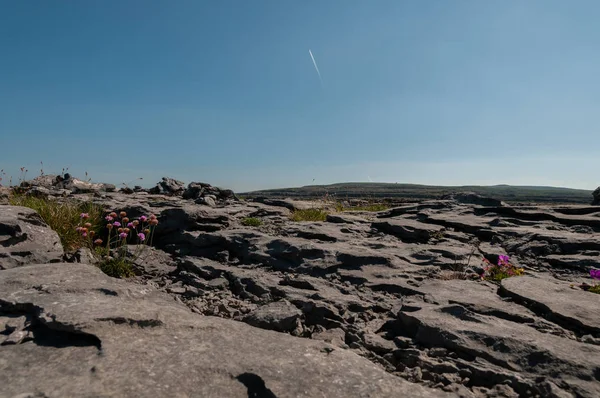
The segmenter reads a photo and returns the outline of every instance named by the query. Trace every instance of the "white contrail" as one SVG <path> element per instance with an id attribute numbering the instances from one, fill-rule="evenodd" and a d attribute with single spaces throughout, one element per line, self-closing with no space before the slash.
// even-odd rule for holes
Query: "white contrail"
<path id="1" fill-rule="evenodd" d="M 319 77 L 320 82 L 322 83 L 322 80 L 320 72 L 314 57 L 311 50 L 310 49 L 308 50 L 313 63 L 317 73 Z"/>

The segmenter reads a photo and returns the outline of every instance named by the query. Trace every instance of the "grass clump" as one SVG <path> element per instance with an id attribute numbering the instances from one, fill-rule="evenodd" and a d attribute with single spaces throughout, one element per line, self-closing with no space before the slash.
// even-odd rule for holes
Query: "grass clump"
<path id="1" fill-rule="evenodd" d="M 116 258 L 110 258 L 100 262 L 98 266 L 106 275 L 116 278 L 124 278 L 131 277 L 135 275 L 132 263 L 126 259 Z"/>
<path id="2" fill-rule="evenodd" d="M 291 220 L 296 222 L 307 221 L 325 221 L 328 213 L 322 209 L 312 208 L 310 209 L 297 209 L 292 212 L 291 216 Z"/>
<path id="3" fill-rule="evenodd" d="M 258 227 L 262 225 L 263 223 L 261 219 L 254 217 L 246 217 L 241 221 L 242 225 L 252 227 Z"/>
<path id="4" fill-rule="evenodd" d="M 380 203 L 373 203 L 364 205 L 350 206 L 345 206 L 339 201 L 334 204 L 336 212 L 358 211 L 373 212 L 378 212 L 383 211 L 389 209 L 388 205 Z"/>
<path id="5" fill-rule="evenodd" d="M 15 194 L 10 197 L 9 201 L 11 205 L 27 207 L 36 211 L 50 228 L 57 232 L 61 240 L 63 247 L 66 251 L 74 251 L 86 245 L 86 240 L 76 229 L 80 222 L 81 214 L 88 214 L 87 222 L 90 223 L 89 231 L 92 236 L 97 233 L 101 224 L 102 211 L 101 207 L 90 202 L 79 202 L 72 200 L 60 200 L 39 197 L 23 194 Z"/>
<path id="6" fill-rule="evenodd" d="M 386 210 L 390 207 L 384 204 L 369 204 L 367 205 L 356 206 L 352 207 L 346 208 L 342 211 L 359 211 L 374 212 L 378 212 Z"/>

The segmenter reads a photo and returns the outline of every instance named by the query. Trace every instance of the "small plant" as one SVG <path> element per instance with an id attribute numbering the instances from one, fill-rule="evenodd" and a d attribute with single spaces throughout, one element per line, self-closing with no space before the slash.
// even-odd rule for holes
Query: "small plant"
<path id="1" fill-rule="evenodd" d="M 436 231 L 430 234 L 430 238 L 437 240 L 441 240 L 444 239 L 444 231 L 442 230 L 438 230 L 440 231 Z"/>
<path id="2" fill-rule="evenodd" d="M 102 218 L 102 210 L 99 206 L 92 203 L 84 203 L 71 200 L 65 201 L 61 201 L 54 199 L 38 197 L 22 194 L 15 194 L 10 197 L 9 202 L 11 205 L 31 208 L 37 212 L 48 226 L 58 234 L 64 249 L 67 251 L 74 251 L 86 245 L 86 239 L 74 229 L 80 224 L 80 214 L 84 213 L 89 215 L 86 221 L 91 226 L 88 227 L 89 235 L 93 235 L 98 232 Z"/>
<path id="3" fill-rule="evenodd" d="M 20 169 L 21 173 L 19 179 L 19 185 L 24 182 L 26 181 L 26 175 L 28 171 L 29 170 L 24 167 L 21 167 Z"/>
<path id="4" fill-rule="evenodd" d="M 589 285 L 586 283 L 579 285 L 579 287 L 586 291 L 593 293 L 600 294 L 600 284 Z M 600 280 L 600 270 L 599 270 L 594 269 L 590 270 L 590 277 L 595 280 Z"/>
<path id="5" fill-rule="evenodd" d="M 445 280 L 465 280 L 469 279 L 469 275 L 467 272 L 472 257 L 479 246 L 478 240 L 472 240 L 472 247 L 467 259 L 467 264 L 459 263 L 456 255 L 454 258 L 454 263 L 451 270 L 444 270 L 439 274 L 439 278 Z"/>
<path id="6" fill-rule="evenodd" d="M 328 213 L 322 209 L 312 208 L 310 209 L 297 209 L 292 212 L 291 216 L 291 220 L 296 222 L 305 221 L 325 221 Z"/>
<path id="7" fill-rule="evenodd" d="M 493 264 L 485 258 L 483 259 L 484 263 L 484 271 L 482 277 L 485 280 L 498 282 L 509 277 L 520 276 L 524 274 L 524 268 L 519 268 L 509 262 L 509 256 L 505 255 L 499 255 L 497 264 Z"/>
<path id="8" fill-rule="evenodd" d="M 242 225 L 246 226 L 257 227 L 261 226 L 263 223 L 261 219 L 253 217 L 246 217 L 241 221 Z"/>
<path id="9" fill-rule="evenodd" d="M 88 222 L 89 213 L 80 213 L 80 222 L 75 230 L 87 243 L 99 260 L 99 267 L 103 272 L 112 277 L 123 278 L 133 276 L 133 264 L 141 255 L 145 249 L 152 245 L 155 228 L 159 223 L 155 215 L 142 216 L 134 220 L 128 218 L 126 212 L 112 212 L 105 216 L 107 233 L 106 243 L 90 230 L 92 224 Z M 134 240 L 136 246 L 133 255 L 129 256 L 128 247 L 128 241 Z"/>

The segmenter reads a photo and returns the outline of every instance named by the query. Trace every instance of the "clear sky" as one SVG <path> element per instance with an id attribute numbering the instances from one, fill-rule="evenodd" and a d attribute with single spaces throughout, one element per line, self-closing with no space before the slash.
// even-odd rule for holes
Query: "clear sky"
<path id="1" fill-rule="evenodd" d="M 47 174 L 69 167 L 76 177 L 87 171 L 94 180 L 121 184 L 142 176 L 147 187 L 166 175 L 190 182 L 201 181 L 241 191 L 264 188 L 355 181 L 402 182 L 446 185 L 469 184 L 549 185 L 593 189 L 600 184 L 600 50 L 600 1 L 547 0 L 427 0 L 362 0 L 74 1 L 0 1 L 0 167 L 17 178 L 21 166 L 29 167 L 28 177 L 38 175 L 41 160 Z M 309 55 L 311 49 L 321 74 L 321 81 Z"/>

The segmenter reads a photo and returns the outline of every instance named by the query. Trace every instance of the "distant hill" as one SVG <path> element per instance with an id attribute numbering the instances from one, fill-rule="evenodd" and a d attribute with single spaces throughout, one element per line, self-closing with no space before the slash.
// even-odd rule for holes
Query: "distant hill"
<path id="1" fill-rule="evenodd" d="M 434 186 L 414 184 L 374 183 L 363 183 L 350 182 L 327 185 L 311 185 L 302 187 L 273 189 L 249 192 L 239 194 L 248 197 L 266 197 L 281 198 L 286 197 L 308 199 L 320 198 L 326 195 L 333 196 L 341 200 L 346 199 L 391 199 L 418 200 L 435 199 L 450 193 L 467 191 L 509 202 L 541 202 L 560 203 L 589 204 L 592 199 L 592 190 L 538 186 L 517 186 L 505 185 L 483 186 Z"/>

